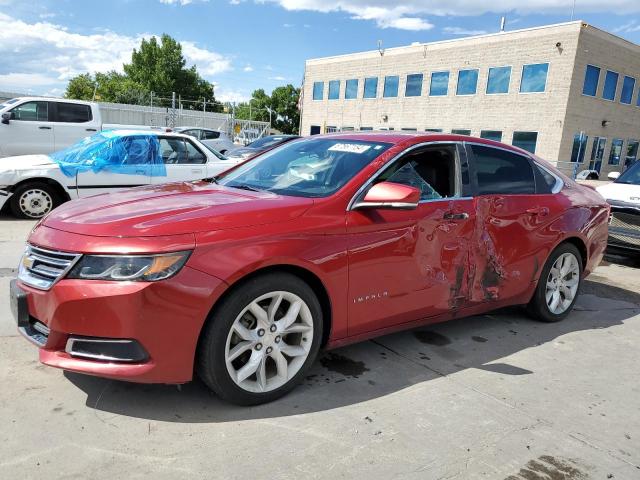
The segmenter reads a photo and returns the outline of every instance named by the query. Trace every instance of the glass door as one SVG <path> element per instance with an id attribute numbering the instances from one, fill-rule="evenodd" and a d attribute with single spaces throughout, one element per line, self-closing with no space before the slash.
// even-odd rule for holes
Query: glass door
<path id="1" fill-rule="evenodd" d="M 589 170 L 595 170 L 600 173 L 606 145 L 607 139 L 604 137 L 594 137 L 592 149 L 589 166 Z"/>

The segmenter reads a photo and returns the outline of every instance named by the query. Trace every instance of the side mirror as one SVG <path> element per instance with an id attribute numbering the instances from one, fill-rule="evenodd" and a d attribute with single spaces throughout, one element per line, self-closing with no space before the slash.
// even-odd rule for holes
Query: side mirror
<path id="1" fill-rule="evenodd" d="M 386 209 L 413 209 L 417 208 L 421 194 L 419 189 L 406 185 L 390 182 L 381 182 L 371 187 L 365 196 L 362 201 L 356 203 L 353 208 L 358 209 L 372 208 L 375 209 L 381 208 Z"/>
<path id="2" fill-rule="evenodd" d="M 1 122 L 4 124 L 9 124 L 12 117 L 12 115 L 10 112 L 6 112 L 2 114 L 1 118 Z"/>
<path id="3" fill-rule="evenodd" d="M 607 178 L 610 180 L 615 181 L 620 176 L 620 172 L 615 172 L 609 172 Z"/>

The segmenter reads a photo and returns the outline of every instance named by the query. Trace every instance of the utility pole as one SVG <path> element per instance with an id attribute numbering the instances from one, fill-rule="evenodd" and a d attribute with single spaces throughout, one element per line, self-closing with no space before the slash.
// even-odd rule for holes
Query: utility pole
<path id="1" fill-rule="evenodd" d="M 573 0 L 573 4 L 571 14 L 571 21 L 575 20 L 574 19 L 575 10 L 576 4 L 576 0 Z"/>

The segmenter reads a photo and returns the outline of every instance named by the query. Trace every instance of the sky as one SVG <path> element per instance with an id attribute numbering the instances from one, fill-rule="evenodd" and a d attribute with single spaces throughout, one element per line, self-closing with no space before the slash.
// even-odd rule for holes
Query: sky
<path id="1" fill-rule="evenodd" d="M 132 49 L 138 46 L 142 38 L 168 33 L 181 43 L 188 65 L 195 65 L 202 76 L 215 84 L 216 100 L 238 102 L 249 99 L 253 90 L 263 87 L 268 93 L 275 87 L 289 83 L 300 87 L 306 59 L 375 49 L 380 39 L 384 48 L 494 32 L 498 31 L 502 14 L 507 18 L 506 29 L 511 30 L 567 21 L 571 19 L 573 0 L 361 0 L 0 0 L 0 91 L 62 96 L 69 78 L 81 73 L 113 70 L 122 71 L 122 64 L 130 60 Z M 640 44 L 640 0 L 576 0 L 574 17 Z"/>

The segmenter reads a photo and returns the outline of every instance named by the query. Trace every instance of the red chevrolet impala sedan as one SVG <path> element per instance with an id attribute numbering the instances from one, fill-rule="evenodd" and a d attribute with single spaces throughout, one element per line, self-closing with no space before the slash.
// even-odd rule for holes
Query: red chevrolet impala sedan
<path id="1" fill-rule="evenodd" d="M 17 279 L 11 285 L 12 307 L 21 333 L 38 346 L 41 363 L 71 371 L 134 382 L 185 383 L 196 374 L 223 399 L 244 405 L 271 401 L 292 389 L 310 367 L 321 348 L 331 348 L 392 332 L 512 305 L 525 305 L 534 318 L 547 322 L 562 320 L 572 310 L 583 278 L 599 263 L 607 242 L 608 206 L 599 194 L 572 181 L 544 161 L 518 148 L 471 137 L 437 134 L 372 133 L 318 136 L 297 140 L 255 158 L 212 180 L 141 188 L 66 203 L 42 220 L 30 234 Z"/>

